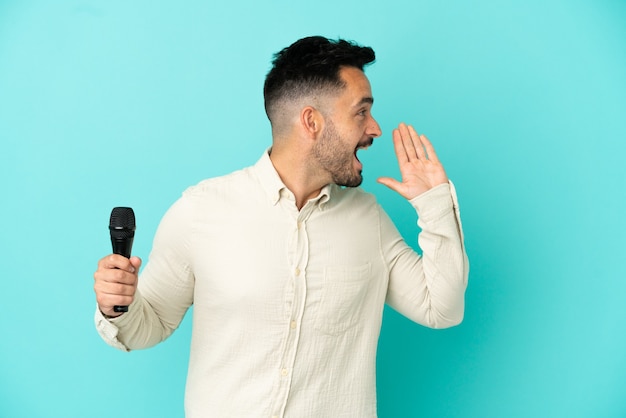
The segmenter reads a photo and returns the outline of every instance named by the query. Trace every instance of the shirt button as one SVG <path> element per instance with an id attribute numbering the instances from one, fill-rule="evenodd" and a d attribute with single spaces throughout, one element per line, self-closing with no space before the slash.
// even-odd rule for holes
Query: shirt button
<path id="1" fill-rule="evenodd" d="M 299 268 L 296 268 L 295 271 L 295 275 L 298 276 L 300 275 L 301 271 Z"/>
<path id="2" fill-rule="evenodd" d="M 295 329 L 297 324 L 295 320 L 292 320 L 290 324 L 291 329 Z"/>
<path id="3" fill-rule="evenodd" d="M 283 376 L 287 376 L 288 374 L 288 370 L 285 368 L 284 367 L 281 371 L 281 375 Z"/>

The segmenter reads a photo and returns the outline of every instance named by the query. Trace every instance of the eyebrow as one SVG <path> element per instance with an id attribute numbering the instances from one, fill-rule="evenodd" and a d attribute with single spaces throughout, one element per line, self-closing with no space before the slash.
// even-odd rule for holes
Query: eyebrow
<path id="1" fill-rule="evenodd" d="M 354 106 L 356 107 L 360 106 L 364 104 L 369 104 L 373 105 L 374 101 L 373 97 L 364 97 Z"/>

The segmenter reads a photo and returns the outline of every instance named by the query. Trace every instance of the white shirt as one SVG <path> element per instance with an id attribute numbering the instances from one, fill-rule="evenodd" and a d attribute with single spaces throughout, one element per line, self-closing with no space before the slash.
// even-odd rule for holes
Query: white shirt
<path id="1" fill-rule="evenodd" d="M 419 214 L 421 257 L 408 246 L 373 196 L 357 188 L 343 188 L 330 184 L 298 212 L 293 194 L 283 185 L 266 152 L 256 165 L 223 177 L 206 180 L 191 188 L 169 209 L 158 228 L 149 261 L 141 274 L 135 300 L 124 315 L 109 321 L 96 311 L 96 327 L 106 343 L 123 350 L 146 348 L 166 339 L 179 324 L 188 308 L 194 304 L 191 350 L 184 407 L 188 418 L 223 417 L 334 417 L 376 417 L 376 390 L 375 373 L 376 351 L 385 302 L 405 316 L 428 327 L 441 328 L 456 325 L 462 320 L 468 268 L 455 192 L 451 183 L 438 186 L 410 201 Z"/>

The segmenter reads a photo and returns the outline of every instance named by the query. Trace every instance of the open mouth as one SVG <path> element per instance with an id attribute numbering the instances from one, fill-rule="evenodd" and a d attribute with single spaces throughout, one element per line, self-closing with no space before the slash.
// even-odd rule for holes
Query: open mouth
<path id="1" fill-rule="evenodd" d="M 354 153 L 356 160 L 360 162 L 360 161 L 357 155 L 357 152 L 361 150 L 364 150 L 370 147 L 373 143 L 373 138 L 370 138 L 358 144 L 356 148 Z"/>

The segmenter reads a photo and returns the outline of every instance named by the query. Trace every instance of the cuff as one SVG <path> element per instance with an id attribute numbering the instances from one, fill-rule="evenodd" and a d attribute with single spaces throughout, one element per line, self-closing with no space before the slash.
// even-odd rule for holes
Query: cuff
<path id="1" fill-rule="evenodd" d="M 454 208 L 456 200 L 456 195 L 454 187 L 451 182 L 438 185 L 410 200 L 409 201 L 417 212 L 420 219 L 425 222 L 434 221 L 450 213 L 450 211 Z"/>
<path id="2" fill-rule="evenodd" d="M 131 350 L 118 339 L 119 330 L 124 328 L 124 326 L 132 321 L 132 317 L 131 312 L 141 309 L 139 292 L 137 291 L 134 299 L 127 312 L 117 317 L 112 318 L 108 318 L 102 313 L 97 305 L 94 318 L 96 329 L 103 340 L 109 345 L 123 351 L 129 351 Z"/>
<path id="3" fill-rule="evenodd" d="M 113 321 L 115 321 L 119 318 L 123 317 L 126 314 L 124 314 L 117 318 L 112 318 L 108 319 L 103 315 L 98 306 L 96 306 L 96 310 L 94 320 L 97 331 L 103 340 L 109 345 L 115 348 L 119 349 L 123 351 L 130 351 L 126 346 L 119 341 L 117 337 L 119 330 Z"/>

